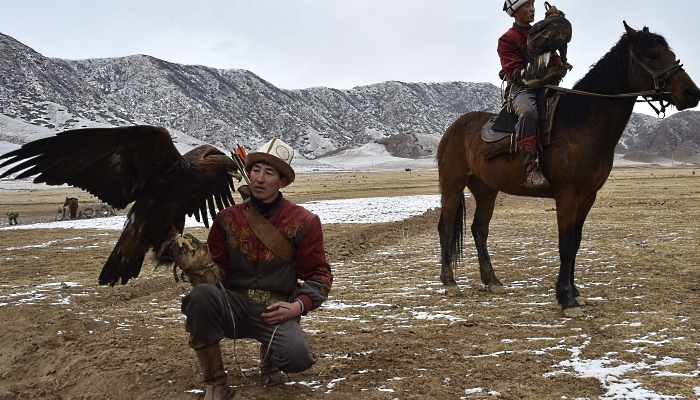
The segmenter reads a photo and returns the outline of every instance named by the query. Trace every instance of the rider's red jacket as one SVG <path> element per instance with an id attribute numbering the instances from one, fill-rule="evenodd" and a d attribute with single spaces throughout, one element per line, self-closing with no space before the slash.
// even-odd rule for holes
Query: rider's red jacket
<path id="1" fill-rule="evenodd" d="M 508 82 L 512 82 L 512 75 L 514 71 L 524 68 L 524 60 L 527 54 L 527 43 L 529 27 L 523 27 L 515 24 L 499 38 L 497 51 L 500 58 L 502 68 L 505 73 Z M 561 59 L 556 52 L 550 60 L 550 63 L 562 63 Z"/>

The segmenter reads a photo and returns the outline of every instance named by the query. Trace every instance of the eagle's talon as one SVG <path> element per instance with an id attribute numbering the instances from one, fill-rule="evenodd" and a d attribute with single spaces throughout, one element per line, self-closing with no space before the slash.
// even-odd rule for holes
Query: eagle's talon
<path id="1" fill-rule="evenodd" d="M 195 251 L 195 250 L 192 244 L 192 240 L 184 237 L 183 236 L 179 236 L 175 240 L 179 248 L 182 249 L 183 245 L 187 247 L 194 255 Z"/>

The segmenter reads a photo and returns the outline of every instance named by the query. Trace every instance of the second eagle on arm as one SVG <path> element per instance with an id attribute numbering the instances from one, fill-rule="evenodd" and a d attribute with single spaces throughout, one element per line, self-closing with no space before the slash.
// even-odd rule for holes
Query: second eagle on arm
<path id="1" fill-rule="evenodd" d="M 0 178 L 20 172 L 14 179 L 20 179 L 37 175 L 33 182 L 51 185 L 68 185 L 83 189 L 117 209 L 123 209 L 133 202 L 120 237 L 101 271 L 98 282 L 113 286 L 118 282 L 125 285 L 129 279 L 138 277 L 146 254 L 151 248 L 160 262 L 173 262 L 158 254 L 164 244 L 181 239 L 187 215 L 194 216 L 208 228 L 207 210 L 213 219 L 217 211 L 234 204 L 231 192 L 234 188 L 233 177 L 240 172 L 233 160 L 215 147 L 208 145 L 199 146 L 183 155 L 178 152 L 167 129 L 151 126 L 131 126 L 112 128 L 92 128 L 71 130 L 25 144 L 20 148 L 0 156 L 0 160 L 6 159 L 0 167 L 18 163 L 3 173 Z"/>
<path id="2" fill-rule="evenodd" d="M 572 27 L 570 21 L 565 18 L 565 14 L 545 1 L 546 14 L 543 20 L 533 25 L 528 32 L 527 53 L 524 61 L 525 67 L 523 82 L 529 87 L 535 88 L 560 81 L 572 67 L 568 62 L 567 57 L 568 44 L 572 38 Z M 550 64 L 551 57 L 558 51 L 563 64 L 554 63 Z"/>

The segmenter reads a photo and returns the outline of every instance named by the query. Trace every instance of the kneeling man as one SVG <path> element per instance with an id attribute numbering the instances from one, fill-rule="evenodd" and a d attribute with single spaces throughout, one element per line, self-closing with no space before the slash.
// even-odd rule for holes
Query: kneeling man
<path id="1" fill-rule="evenodd" d="M 225 399 L 229 390 L 219 343 L 225 337 L 233 339 L 251 338 L 260 342 L 261 382 L 264 387 L 283 382 L 284 376 L 279 372 L 293 373 L 308 370 L 317 360 L 300 325 L 300 316 L 322 305 L 331 289 L 333 277 L 325 255 L 321 223 L 318 216 L 284 198 L 280 190 L 295 181 L 295 172 L 291 166 L 294 150 L 280 139 L 273 139 L 256 152 L 248 154 L 245 166 L 250 178 L 250 201 L 227 208 L 217 214 L 208 237 L 208 245 L 213 260 L 222 271 L 224 289 L 211 284 L 199 284 L 182 300 L 182 312 L 187 316 L 186 329 L 190 333 L 189 344 L 195 351 L 207 385 L 205 399 Z"/>

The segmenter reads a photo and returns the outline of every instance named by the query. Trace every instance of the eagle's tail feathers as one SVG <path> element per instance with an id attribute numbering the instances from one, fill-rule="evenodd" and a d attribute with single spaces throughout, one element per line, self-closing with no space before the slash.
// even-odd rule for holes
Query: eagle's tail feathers
<path id="1" fill-rule="evenodd" d="M 560 56 L 564 64 L 568 63 L 567 54 L 568 49 L 568 45 L 566 44 L 564 44 L 559 50 Z"/>
<path id="2" fill-rule="evenodd" d="M 119 251 L 121 239 L 121 237 L 107 261 L 104 265 L 98 279 L 99 284 L 104 285 L 108 284 L 111 286 L 115 286 L 117 282 L 121 282 L 122 285 L 127 283 L 129 279 L 138 277 L 145 257 L 145 253 L 141 253 L 131 257 Z"/>
<path id="3" fill-rule="evenodd" d="M 552 53 L 550 52 L 544 52 L 535 59 L 535 65 L 536 75 L 538 79 L 542 78 L 546 75 L 548 66 L 549 64 Z"/>
<path id="4" fill-rule="evenodd" d="M 524 77 L 525 80 L 529 80 L 542 79 L 547 73 L 548 66 L 551 58 L 552 52 L 547 51 L 536 56 L 530 63 L 526 64 L 526 67 Z"/>

